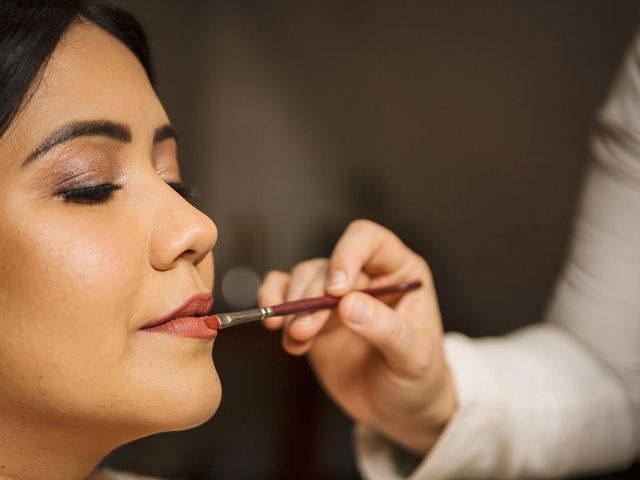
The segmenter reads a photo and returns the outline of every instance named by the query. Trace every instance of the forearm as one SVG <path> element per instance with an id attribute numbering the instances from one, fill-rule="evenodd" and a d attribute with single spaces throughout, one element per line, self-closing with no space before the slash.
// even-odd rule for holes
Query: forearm
<path id="1" fill-rule="evenodd" d="M 471 340 L 457 334 L 449 335 L 446 341 L 447 354 L 455 381 L 459 405 L 457 412 L 428 456 L 410 478 L 414 479 L 467 478 L 543 478 L 596 470 L 604 470 L 630 462 L 634 457 L 632 411 L 623 387 L 593 355 L 562 329 L 548 323 L 527 328 L 506 337 Z M 387 479 L 396 477 L 380 476 L 381 464 L 390 463 L 390 449 L 371 432 L 360 429 L 360 458 L 361 471 L 370 479 Z"/>
<path id="2" fill-rule="evenodd" d="M 632 461 L 635 455 L 633 413 L 624 388 L 616 377 L 570 334 L 549 323 L 529 327 L 503 338 L 472 341 L 460 336 L 451 336 L 448 341 L 449 357 L 455 375 L 460 407 L 457 416 L 434 449 L 425 465 L 428 478 L 535 478 L 556 477 L 584 472 L 611 469 Z"/>

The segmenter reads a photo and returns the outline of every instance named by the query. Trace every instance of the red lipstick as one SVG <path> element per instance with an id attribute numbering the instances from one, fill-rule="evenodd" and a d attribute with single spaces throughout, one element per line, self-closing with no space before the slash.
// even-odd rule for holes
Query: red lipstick
<path id="1" fill-rule="evenodd" d="M 212 294 L 207 292 L 194 295 L 183 304 L 169 313 L 153 319 L 143 325 L 140 329 L 145 331 L 163 333 L 184 337 L 204 339 L 214 339 L 217 335 L 217 329 L 210 328 L 207 324 L 208 314 L 211 309 L 213 302 Z"/>

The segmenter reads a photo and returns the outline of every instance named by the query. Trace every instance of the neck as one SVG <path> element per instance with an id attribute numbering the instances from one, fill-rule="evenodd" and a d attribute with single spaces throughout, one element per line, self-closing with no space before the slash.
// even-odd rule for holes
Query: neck
<path id="1" fill-rule="evenodd" d="M 0 420 L 0 479 L 23 480 L 79 480 L 86 479 L 105 456 L 112 450 L 124 442 L 115 442 L 113 438 L 109 439 L 96 435 L 94 431 L 89 432 L 78 425 L 52 425 L 33 419 L 26 421 L 20 421 L 5 417 Z"/>

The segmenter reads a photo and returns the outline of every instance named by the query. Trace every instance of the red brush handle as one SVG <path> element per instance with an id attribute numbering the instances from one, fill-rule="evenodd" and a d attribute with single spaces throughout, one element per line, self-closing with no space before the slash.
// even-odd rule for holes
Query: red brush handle
<path id="1" fill-rule="evenodd" d="M 288 302 L 270 307 L 273 312 L 272 316 L 280 316 L 335 307 L 341 299 L 341 297 L 329 296 L 318 297 Z M 397 293 L 402 293 L 417 289 L 422 286 L 422 281 L 411 281 L 383 287 L 362 290 L 360 292 L 376 297 Z"/>

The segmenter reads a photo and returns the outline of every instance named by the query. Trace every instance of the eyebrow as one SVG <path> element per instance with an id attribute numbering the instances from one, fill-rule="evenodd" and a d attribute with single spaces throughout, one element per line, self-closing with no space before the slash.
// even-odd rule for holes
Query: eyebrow
<path id="1" fill-rule="evenodd" d="M 124 143 L 130 143 L 132 139 L 131 129 L 126 125 L 110 121 L 81 121 L 67 124 L 57 129 L 35 149 L 29 154 L 22 164 L 23 167 L 53 148 L 63 143 L 79 137 L 88 136 L 100 136 L 118 141 Z M 155 129 L 153 139 L 154 145 L 169 138 L 177 139 L 176 133 L 171 125 L 167 124 Z"/>

